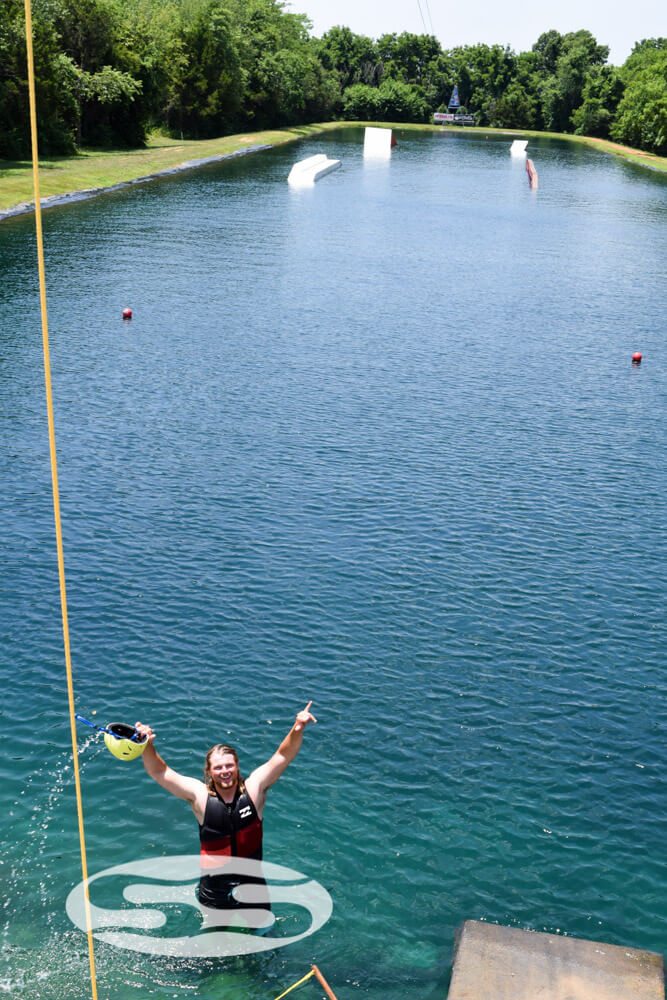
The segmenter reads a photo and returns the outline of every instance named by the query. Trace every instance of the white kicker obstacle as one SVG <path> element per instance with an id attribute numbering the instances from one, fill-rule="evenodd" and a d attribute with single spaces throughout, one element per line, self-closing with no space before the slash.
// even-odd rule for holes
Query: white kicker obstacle
<path id="1" fill-rule="evenodd" d="M 375 127 L 366 127 L 364 137 L 364 157 L 380 159 L 389 159 L 391 156 L 391 149 L 396 143 L 391 129 Z"/>
<path id="2" fill-rule="evenodd" d="M 521 157 L 526 155 L 526 149 L 528 144 L 528 140 L 514 140 L 511 145 L 510 150 L 511 155 Z"/>
<path id="3" fill-rule="evenodd" d="M 288 183 L 293 186 L 311 186 L 322 177 L 339 167 L 342 162 L 338 159 L 329 159 L 325 154 L 317 154 L 294 164 L 288 177 Z"/>

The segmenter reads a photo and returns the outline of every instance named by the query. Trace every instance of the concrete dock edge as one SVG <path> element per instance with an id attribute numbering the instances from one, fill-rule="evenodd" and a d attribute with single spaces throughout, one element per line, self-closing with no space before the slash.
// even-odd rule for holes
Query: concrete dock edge
<path id="1" fill-rule="evenodd" d="M 469 920 L 463 923 L 457 932 L 448 1000 L 665 1000 L 665 970 L 663 956 L 656 953 L 564 936 L 518 929 Z"/>

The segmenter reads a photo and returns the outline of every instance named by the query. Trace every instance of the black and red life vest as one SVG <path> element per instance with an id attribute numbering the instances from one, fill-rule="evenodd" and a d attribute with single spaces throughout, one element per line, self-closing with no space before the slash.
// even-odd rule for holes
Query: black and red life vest
<path id="1" fill-rule="evenodd" d="M 202 870 L 219 866 L 225 857 L 238 857 L 262 860 L 262 822 L 257 813 L 254 803 L 246 791 L 240 793 L 237 787 L 233 801 L 227 804 L 217 795 L 208 795 L 203 822 L 199 827 L 201 864 Z"/>
<path id="2" fill-rule="evenodd" d="M 266 886 L 265 880 L 259 876 L 241 876 L 235 873 L 207 875 L 205 871 L 224 865 L 226 859 L 238 857 L 262 860 L 262 822 L 258 815 L 253 802 L 247 792 L 240 793 L 237 788 L 233 801 L 227 805 L 218 795 L 208 795 L 203 822 L 199 827 L 201 875 L 198 890 L 198 899 L 204 906 L 221 909 L 236 909 L 240 907 L 271 910 L 268 891 L 264 902 L 240 904 L 233 895 L 235 887 L 249 884 Z"/>

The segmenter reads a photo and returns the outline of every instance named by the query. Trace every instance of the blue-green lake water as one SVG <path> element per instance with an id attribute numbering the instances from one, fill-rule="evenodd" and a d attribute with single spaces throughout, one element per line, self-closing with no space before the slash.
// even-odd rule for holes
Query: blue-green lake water
<path id="1" fill-rule="evenodd" d="M 455 929 L 467 917 L 664 952 L 667 948 L 667 789 L 665 643 L 665 178 L 557 140 L 529 143 L 541 186 L 532 192 L 506 141 L 468 136 L 402 135 L 389 163 L 364 163 L 361 132 L 349 129 L 45 213 L 46 267 L 64 539 L 77 710 L 101 722 L 148 720 L 170 765 L 196 777 L 211 743 L 233 741 L 246 772 L 269 757 L 307 699 L 317 716 L 300 756 L 268 796 L 264 857 L 314 877 L 330 892 L 335 908 L 326 927 L 296 945 L 258 957 L 203 961 L 154 958 L 96 944 L 100 998 L 272 999 L 318 962 L 341 1000 L 445 1000 Z M 86 940 L 65 915 L 65 899 L 81 878 L 50 485 L 33 218 L 21 217 L 0 226 L 0 310 L 2 742 L 2 960 L 0 993 L 16 1000 L 76 1000 L 90 996 Z M 142 858 L 197 851 L 197 829 L 188 807 L 150 782 L 139 762 L 119 764 L 87 729 L 79 735 L 90 873 Z M 293 161 L 320 151 L 342 158 L 342 168 L 308 190 L 292 191 L 285 181 Z M 292 996 L 319 996 L 311 982 Z"/>

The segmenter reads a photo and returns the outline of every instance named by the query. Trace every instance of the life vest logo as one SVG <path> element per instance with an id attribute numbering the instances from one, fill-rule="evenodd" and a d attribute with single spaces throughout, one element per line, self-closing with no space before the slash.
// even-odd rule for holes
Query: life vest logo
<path id="1" fill-rule="evenodd" d="M 140 860 L 109 868 L 90 877 L 71 891 L 66 902 L 67 915 L 79 929 L 86 931 L 86 886 L 90 897 L 90 921 L 94 937 L 113 946 L 147 954 L 185 958 L 229 957 L 267 951 L 293 944 L 316 932 L 329 920 L 333 909 L 332 898 L 322 885 L 299 872 L 273 863 L 233 857 L 206 872 L 206 876 L 223 875 L 230 885 L 230 908 L 216 909 L 202 905 L 197 898 L 197 885 L 201 872 L 199 855 L 181 855 Z M 136 879 L 160 881 L 126 884 L 122 891 L 124 901 L 136 906 L 113 909 L 96 905 L 92 897 L 118 887 L 119 881 Z M 181 917 L 176 921 L 178 933 L 158 934 L 175 912 Z M 194 933 L 182 934 L 184 912 L 188 923 L 195 924 Z M 305 929 L 299 927 L 307 916 L 310 922 Z M 262 882 L 243 882 L 248 877 Z M 283 928 L 289 926 L 293 933 L 285 933 Z"/>
<path id="2" fill-rule="evenodd" d="M 239 814 L 240 818 L 247 818 L 252 815 L 252 810 L 250 806 L 246 805 L 240 810 Z"/>

